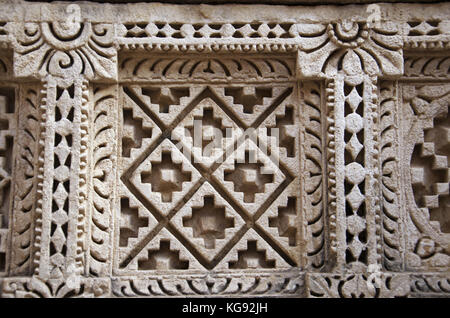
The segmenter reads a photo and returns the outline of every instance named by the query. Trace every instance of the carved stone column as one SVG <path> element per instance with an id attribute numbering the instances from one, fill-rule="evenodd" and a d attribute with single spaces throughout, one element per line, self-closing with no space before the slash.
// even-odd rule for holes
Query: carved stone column
<path id="1" fill-rule="evenodd" d="M 335 256 L 334 271 L 338 274 L 326 277 L 320 274 L 307 274 L 308 291 L 312 296 L 363 295 L 379 296 L 383 297 L 406 294 L 409 288 L 407 275 L 394 275 L 395 287 L 387 285 L 385 280 L 377 290 L 367 282 L 373 270 L 381 270 L 383 261 L 383 250 L 381 238 L 383 204 L 380 200 L 381 193 L 380 180 L 380 150 L 379 146 L 380 130 L 379 98 L 377 86 L 380 79 L 398 77 L 403 73 L 402 41 L 397 24 L 386 22 L 374 27 L 368 22 L 344 20 L 343 22 L 308 26 L 303 34 L 304 40 L 300 45 L 298 56 L 298 79 L 325 78 L 327 126 L 328 206 L 331 254 Z M 344 289 L 338 293 L 334 284 L 340 281 L 344 283 Z M 331 280 L 332 285 L 327 284 L 326 279 Z M 386 274 L 385 278 L 394 274 Z"/>

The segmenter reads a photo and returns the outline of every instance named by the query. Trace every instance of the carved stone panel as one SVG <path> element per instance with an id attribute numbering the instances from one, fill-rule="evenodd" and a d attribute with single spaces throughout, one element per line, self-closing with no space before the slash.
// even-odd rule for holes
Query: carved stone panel
<path id="1" fill-rule="evenodd" d="M 277 57 L 261 57 L 251 58 L 229 55 L 226 59 L 185 57 L 181 58 L 123 56 L 119 75 L 122 82 L 119 86 L 118 98 L 120 113 L 119 179 L 114 264 L 114 272 L 120 275 L 141 275 L 158 271 L 181 272 L 236 271 L 275 270 L 301 267 L 304 251 L 301 245 L 303 231 L 300 211 L 301 195 L 299 173 L 299 106 L 298 87 L 293 80 L 294 66 L 293 59 Z M 248 78 L 254 78 L 255 83 L 249 84 Z"/>
<path id="2" fill-rule="evenodd" d="M 449 185 L 450 126 L 449 115 L 450 93 L 450 4 L 379 3 L 332 6 L 210 5 L 170 5 L 157 3 L 107 4 L 96 2 L 45 2 L 16 0 L 2 3 L 0 13 L 0 297 L 13 297 L 449 297 L 450 242 Z"/>

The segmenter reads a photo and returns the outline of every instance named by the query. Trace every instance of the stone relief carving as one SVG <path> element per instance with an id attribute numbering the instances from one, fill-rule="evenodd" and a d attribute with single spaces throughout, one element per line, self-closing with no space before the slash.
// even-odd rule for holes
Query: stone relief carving
<path id="1" fill-rule="evenodd" d="M 113 240 L 112 235 L 112 227 L 113 223 L 115 174 L 117 167 L 117 115 L 115 111 L 117 107 L 116 90 L 115 86 L 103 86 L 99 85 L 92 88 L 90 94 L 94 101 L 94 105 L 91 111 L 90 126 L 90 130 L 93 134 L 91 151 L 89 157 L 92 163 L 90 167 L 91 184 L 92 190 L 89 197 L 90 202 L 89 207 L 91 211 L 91 215 L 90 228 L 88 229 L 89 237 L 88 264 L 90 273 L 99 276 L 108 275 L 111 264 L 111 258 L 110 245 Z"/>
<path id="2" fill-rule="evenodd" d="M 403 72 L 402 41 L 398 31 L 398 27 L 395 23 L 387 22 L 383 23 L 381 28 L 369 27 L 368 23 L 344 20 L 345 21 L 323 25 L 317 24 L 297 26 L 300 39 L 299 61 L 305 59 L 299 66 L 301 76 L 308 77 L 326 74 L 330 76 L 341 70 L 351 73 L 355 69 L 363 69 L 366 74 L 382 74 L 386 76 L 398 75 Z"/>
<path id="3" fill-rule="evenodd" d="M 448 84 L 436 85 L 431 84 L 426 86 L 418 85 L 404 85 L 403 90 L 403 98 L 405 105 L 404 111 L 408 119 L 405 123 L 409 129 L 406 141 L 406 155 L 410 155 L 410 173 L 404 177 L 408 185 L 405 189 L 409 212 L 412 222 L 419 233 L 410 232 L 408 245 L 410 249 L 407 254 L 408 266 L 414 267 L 426 264 L 431 267 L 439 267 L 448 268 L 449 260 L 448 208 L 449 185 L 448 164 L 448 123 L 449 88 Z"/>
<path id="4" fill-rule="evenodd" d="M 386 269 L 399 272 L 402 268 L 402 243 L 400 193 L 401 185 L 399 168 L 401 164 L 399 150 L 399 131 L 395 129 L 399 126 L 398 103 L 398 84 L 394 82 L 380 82 L 379 91 L 380 100 L 379 105 L 380 129 L 379 128 L 380 147 L 380 158 L 381 164 L 380 168 L 381 202 L 381 206 L 383 253 L 383 265 Z"/>
<path id="5" fill-rule="evenodd" d="M 280 7 L 280 14 L 268 5 L 264 15 L 236 5 L 235 17 L 192 6 L 190 17 L 177 6 L 146 4 L 127 5 L 77 4 L 76 17 L 66 4 L 33 4 L 17 1 L 23 12 L 5 4 L 0 20 L 0 297 L 156 297 L 179 296 L 393 297 L 449 297 L 449 261 L 449 81 L 450 5 L 444 4 L 426 5 L 431 10 L 413 15 L 407 12 L 418 4 L 379 4 L 381 18 L 373 22 L 365 5 L 338 8 L 316 7 Z"/>
<path id="6" fill-rule="evenodd" d="M 16 170 L 17 172 L 15 176 L 16 185 L 14 188 L 15 194 L 13 222 L 13 247 L 11 247 L 11 263 L 10 271 L 15 275 L 30 274 L 32 267 L 35 218 L 36 208 L 37 203 L 35 199 L 37 194 L 37 178 L 35 177 L 38 173 L 39 144 L 38 143 L 40 131 L 40 127 L 39 123 L 41 118 L 39 107 L 40 93 L 40 87 L 24 85 L 21 89 L 20 93 L 21 99 L 21 106 L 18 121 L 18 128 Z"/>
<path id="7" fill-rule="evenodd" d="M 0 100 L 0 121 L 2 124 L 0 134 L 0 172 L 1 176 L 0 189 L 0 245 L 0 271 L 4 274 L 7 270 L 6 266 L 8 247 L 8 232 L 10 221 L 10 202 L 12 195 L 12 176 L 13 154 L 12 152 L 15 139 L 16 129 L 16 122 L 14 119 L 16 111 L 15 109 L 14 90 L 6 89 L 1 93 Z"/>
<path id="8" fill-rule="evenodd" d="M 25 23 L 21 24 L 13 23 L 9 26 L 14 35 L 12 44 L 14 48 L 14 67 L 15 75 L 20 77 L 54 75 L 52 76 L 66 77 L 83 76 L 88 79 L 100 78 L 116 78 L 116 58 L 117 52 L 113 45 L 114 35 L 113 25 L 103 24 L 58 22 L 57 22 Z"/>

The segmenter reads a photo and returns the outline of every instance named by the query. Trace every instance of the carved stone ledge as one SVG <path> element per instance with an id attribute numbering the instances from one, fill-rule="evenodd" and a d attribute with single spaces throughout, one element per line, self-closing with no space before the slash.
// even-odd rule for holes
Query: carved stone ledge
<path id="1" fill-rule="evenodd" d="M 299 62 L 299 78 L 308 77 L 335 76 L 338 72 L 348 68 L 342 66 L 351 61 L 352 67 L 361 67 L 368 75 L 380 75 L 390 77 L 403 74 L 402 39 L 398 32 L 398 24 L 384 22 L 380 28 L 372 28 L 367 23 L 351 21 L 344 21 L 337 23 L 331 23 L 327 25 L 301 25 L 297 26 L 300 33 L 298 64 Z"/>

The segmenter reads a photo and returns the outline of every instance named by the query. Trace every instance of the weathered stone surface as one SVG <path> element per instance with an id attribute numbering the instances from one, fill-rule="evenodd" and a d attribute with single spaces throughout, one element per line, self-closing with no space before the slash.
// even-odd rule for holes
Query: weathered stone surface
<path id="1" fill-rule="evenodd" d="M 450 7 L 449 3 L 423 4 L 354 4 L 342 6 L 222 5 L 182 5 L 155 3 L 38 3 L 22 1 L 0 1 L 0 25 L 0 297 L 231 297 L 448 297 L 450 261 L 450 206 L 449 187 L 450 125 L 449 118 L 450 90 Z M 297 4 L 316 1 L 285 1 Z"/>

